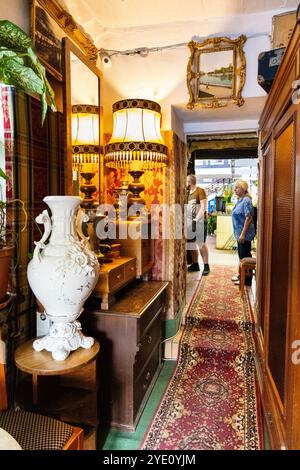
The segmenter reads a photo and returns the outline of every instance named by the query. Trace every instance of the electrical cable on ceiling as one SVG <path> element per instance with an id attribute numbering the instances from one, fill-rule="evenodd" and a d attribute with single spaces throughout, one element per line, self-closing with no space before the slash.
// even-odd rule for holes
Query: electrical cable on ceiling
<path id="1" fill-rule="evenodd" d="M 156 52 L 178 48 L 182 47 L 186 47 L 188 45 L 187 41 L 182 43 L 180 43 L 163 46 L 149 47 L 142 47 L 133 49 L 123 50 L 104 49 L 104 48 L 99 49 L 99 54 L 102 59 L 104 65 L 108 66 L 108 63 L 110 63 L 110 58 L 116 55 L 139 55 L 142 57 L 147 57 L 150 52 Z M 215 37 L 221 37 L 225 36 L 231 39 L 238 37 L 240 35 L 229 35 L 224 33 L 220 33 L 217 35 L 212 35 L 204 37 L 197 36 L 193 36 L 192 39 L 197 42 L 201 42 L 207 39 L 211 39 Z M 262 33 L 257 33 L 246 37 L 249 39 L 266 36 L 270 37 L 270 34 L 266 32 Z"/>

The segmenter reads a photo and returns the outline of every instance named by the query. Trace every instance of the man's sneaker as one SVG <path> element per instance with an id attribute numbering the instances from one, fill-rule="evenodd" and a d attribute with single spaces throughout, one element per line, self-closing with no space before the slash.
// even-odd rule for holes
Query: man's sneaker
<path id="1" fill-rule="evenodd" d="M 191 272 L 200 271 L 200 268 L 198 263 L 193 263 L 192 265 L 188 267 L 188 271 Z"/>
<path id="2" fill-rule="evenodd" d="M 210 273 L 210 269 L 208 264 L 206 265 L 204 265 L 204 269 L 202 273 L 202 275 L 206 276 L 207 275 Z"/>
<path id="3" fill-rule="evenodd" d="M 239 275 L 236 275 L 231 278 L 231 279 L 233 282 L 238 281 L 239 281 Z"/>

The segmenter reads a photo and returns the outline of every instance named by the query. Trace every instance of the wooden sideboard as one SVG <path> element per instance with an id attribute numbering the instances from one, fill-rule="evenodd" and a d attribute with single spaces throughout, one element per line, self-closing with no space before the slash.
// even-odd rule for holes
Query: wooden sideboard
<path id="1" fill-rule="evenodd" d="M 101 265 L 99 277 L 97 284 L 94 290 L 94 295 L 101 298 L 101 308 L 107 310 L 114 301 L 115 299 L 114 294 L 130 282 L 136 278 L 136 259 L 131 257 L 122 257 L 113 259 L 111 263 L 104 263 Z"/>
<path id="2" fill-rule="evenodd" d="M 108 311 L 102 311 L 94 305 L 92 299 L 86 307 L 85 311 L 81 318 L 85 333 L 101 340 L 101 349 L 99 373 L 100 385 L 101 383 L 99 402 L 102 413 L 101 420 L 109 425 L 128 431 L 134 431 L 141 414 L 161 368 L 161 345 L 163 338 L 162 328 L 167 302 L 167 282 L 150 281 L 148 282 L 136 281 L 135 285 L 130 287 L 126 292 L 122 292 L 121 298 Z"/>

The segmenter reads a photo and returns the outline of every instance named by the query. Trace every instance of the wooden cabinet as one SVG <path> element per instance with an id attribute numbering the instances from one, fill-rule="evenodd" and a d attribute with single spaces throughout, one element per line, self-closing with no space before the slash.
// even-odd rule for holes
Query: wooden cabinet
<path id="1" fill-rule="evenodd" d="M 136 259 L 129 257 L 121 257 L 119 258 L 113 259 L 111 263 L 103 264 L 101 265 L 99 277 L 97 284 L 94 290 L 94 295 L 101 297 L 101 309 L 108 309 L 115 299 L 114 294 L 127 284 L 136 278 Z"/>
<path id="2" fill-rule="evenodd" d="M 117 228 L 117 242 L 121 244 L 121 256 L 131 256 L 136 258 L 136 275 L 138 279 L 150 271 L 153 265 L 154 259 L 154 241 L 151 237 L 151 221 L 144 221 L 140 220 L 136 220 L 122 221 L 118 221 Z"/>
<path id="3" fill-rule="evenodd" d="M 166 302 L 166 292 L 168 283 L 152 281 L 146 282 L 136 281 L 135 286 L 131 286 L 126 293 L 122 291 L 122 298 L 118 301 L 107 311 L 101 311 L 90 303 L 81 318 L 85 332 L 101 341 L 100 368 L 100 396 L 101 409 L 103 413 L 102 420 L 111 426 L 130 431 L 134 431 L 147 399 L 155 382 L 161 367 L 162 321 L 164 317 Z"/>
<path id="4" fill-rule="evenodd" d="M 299 314 L 300 300 L 300 278 L 299 274 L 300 264 L 300 106 L 297 100 L 293 102 L 294 81 L 300 79 L 300 23 L 298 22 L 280 67 L 260 120 L 260 137 L 261 143 L 260 166 L 260 195 L 258 245 L 257 261 L 258 265 L 258 290 L 257 301 L 258 317 L 260 325 L 258 346 L 260 359 L 260 377 L 262 385 L 264 411 L 270 434 L 271 446 L 275 449 L 300 449 L 300 364 L 298 364 L 296 349 L 300 344 L 300 318 Z"/>

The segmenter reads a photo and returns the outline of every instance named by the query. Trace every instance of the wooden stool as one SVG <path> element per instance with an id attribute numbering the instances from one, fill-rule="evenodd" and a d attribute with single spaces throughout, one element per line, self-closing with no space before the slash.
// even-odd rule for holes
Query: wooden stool
<path id="1" fill-rule="evenodd" d="M 242 293 L 244 291 L 246 274 L 256 274 L 256 258 L 251 257 L 247 257 L 240 260 L 239 271 L 239 281 L 240 279 L 239 288 Z"/>

